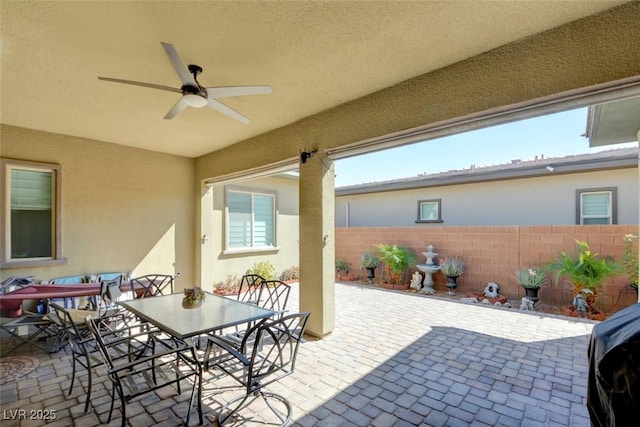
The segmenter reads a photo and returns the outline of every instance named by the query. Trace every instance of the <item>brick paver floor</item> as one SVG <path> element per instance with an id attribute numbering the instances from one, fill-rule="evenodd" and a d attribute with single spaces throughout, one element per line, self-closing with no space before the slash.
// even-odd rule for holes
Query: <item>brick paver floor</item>
<path id="1" fill-rule="evenodd" d="M 500 308 L 466 304 L 441 298 L 385 290 L 368 286 L 336 284 L 336 326 L 334 332 L 321 340 L 309 339 L 301 347 L 296 372 L 269 389 L 287 397 L 294 404 L 293 426 L 590 426 L 585 403 L 588 365 L 587 344 L 594 322 Z M 29 354 L 40 358 L 40 367 L 31 374 L 1 386 L 2 426 L 35 426 L 44 424 L 41 420 L 11 420 L 16 409 L 55 411 L 57 419 L 50 426 L 94 426 L 107 419 L 110 384 L 100 369 L 94 384 L 91 413 L 82 413 L 86 375 L 80 375 L 80 383 L 70 397 L 65 395 L 70 379 L 70 357 L 63 353 L 49 354 L 24 346 L 12 355 Z M 187 410 L 189 394 L 185 389 L 179 397 L 167 389 L 128 404 L 129 424 L 133 426 L 180 426 Z M 214 425 L 217 412 L 225 401 L 241 392 L 230 380 L 213 371 L 206 374 L 203 401 L 206 414 L 205 425 Z M 262 425 L 273 420 L 262 406 L 256 405 L 230 425 Z M 290 310 L 297 310 L 298 285 L 293 285 Z M 120 424 L 119 402 L 111 426 Z M 197 425 L 197 416 L 192 416 L 190 425 Z"/>

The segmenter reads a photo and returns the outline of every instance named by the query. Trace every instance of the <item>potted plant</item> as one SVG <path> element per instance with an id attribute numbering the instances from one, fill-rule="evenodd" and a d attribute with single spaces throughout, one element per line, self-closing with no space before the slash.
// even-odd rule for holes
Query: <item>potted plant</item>
<path id="1" fill-rule="evenodd" d="M 367 278 L 369 281 L 369 283 L 373 283 L 375 276 L 374 270 L 378 265 L 380 261 L 377 257 L 369 253 L 365 253 L 361 256 L 360 263 L 361 269 L 366 269 L 367 273 Z"/>
<path id="2" fill-rule="evenodd" d="M 339 280 L 343 277 L 348 275 L 349 271 L 349 263 L 345 260 L 341 258 L 338 258 L 335 263 L 336 273 Z"/>
<path id="3" fill-rule="evenodd" d="M 535 304 L 538 300 L 538 293 L 540 288 L 546 284 L 547 279 L 545 271 L 539 267 L 526 267 L 516 271 L 515 277 L 519 285 L 525 289 L 525 296 Z"/>
<path id="4" fill-rule="evenodd" d="M 410 266 L 416 263 L 416 255 L 408 248 L 395 245 L 379 244 L 377 247 L 379 251 L 379 256 L 380 260 L 385 266 L 385 276 L 387 282 L 393 285 L 400 285 L 403 280 L 403 275 Z"/>
<path id="5" fill-rule="evenodd" d="M 446 285 L 449 289 L 448 295 L 455 295 L 454 290 L 457 286 L 457 278 L 464 273 L 464 269 L 465 263 L 459 258 L 455 257 L 451 257 L 443 260 L 443 261 L 440 265 L 440 272 L 447 277 L 447 283 Z"/>
<path id="6" fill-rule="evenodd" d="M 591 251 L 587 242 L 576 240 L 575 254 L 571 254 L 566 251 L 562 251 L 558 260 L 552 262 L 546 266 L 545 271 L 553 271 L 556 283 L 561 276 L 568 278 L 571 281 L 573 289 L 573 297 L 578 296 L 584 289 L 586 294 L 585 298 L 588 308 L 587 310 L 589 314 L 593 314 L 598 313 L 594 306 L 598 298 L 599 292 L 604 286 L 606 280 L 618 272 L 622 268 L 609 257 L 601 257 L 596 253 Z"/>
<path id="7" fill-rule="evenodd" d="M 195 287 L 189 288 L 184 289 L 184 296 L 182 302 L 182 306 L 185 308 L 195 308 L 200 306 L 206 297 L 206 293 L 199 287 Z"/>

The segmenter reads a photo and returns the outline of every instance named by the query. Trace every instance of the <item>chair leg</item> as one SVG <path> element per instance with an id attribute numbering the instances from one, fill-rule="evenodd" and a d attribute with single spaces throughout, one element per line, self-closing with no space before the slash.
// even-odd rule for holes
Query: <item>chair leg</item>
<path id="1" fill-rule="evenodd" d="M 247 400 L 251 396 L 248 394 L 244 394 L 246 395 L 239 396 L 229 401 L 222 407 L 218 416 L 218 423 L 220 426 L 242 407 L 243 407 Z M 223 416 L 226 410 L 233 404 L 238 401 L 241 400 L 239 404 L 227 414 Z"/>
<path id="2" fill-rule="evenodd" d="M 90 364 L 87 370 L 88 380 L 88 386 L 85 404 L 84 411 L 86 414 L 88 411 L 88 409 L 91 397 L 92 387 L 92 376 L 91 367 Z"/>
<path id="3" fill-rule="evenodd" d="M 75 352 L 74 354 L 72 349 L 72 376 L 69 389 L 68 395 L 70 396 L 72 392 L 75 379 L 76 369 L 76 363 Z"/>
<path id="4" fill-rule="evenodd" d="M 259 392 L 264 401 L 271 411 L 278 417 L 281 422 L 283 426 L 287 424 L 291 417 L 292 412 L 292 408 L 290 402 L 286 399 L 278 394 L 266 392 Z M 283 414 L 268 400 L 271 399 L 278 401 L 284 405 L 286 412 L 287 413 Z"/>
<path id="5" fill-rule="evenodd" d="M 116 386 L 114 382 L 112 385 L 111 400 L 111 402 L 109 414 L 108 418 L 107 423 L 110 423 L 112 418 L 113 409 L 114 409 L 115 400 Z M 121 393 L 118 389 L 118 393 L 121 398 Z"/>
<path id="6" fill-rule="evenodd" d="M 222 408 L 218 416 L 218 422 L 220 426 L 248 403 L 250 403 L 260 397 L 279 420 L 282 426 L 287 425 L 291 418 L 292 412 L 292 407 L 289 401 L 282 396 L 277 394 L 268 392 L 257 391 L 253 393 L 239 396 L 227 402 Z M 226 410 L 237 401 L 241 402 L 225 415 Z M 276 405 L 274 401 L 279 402 L 281 405 Z M 281 406 L 283 408 L 278 408 L 277 406 Z M 251 401 L 247 402 L 251 398 Z"/>

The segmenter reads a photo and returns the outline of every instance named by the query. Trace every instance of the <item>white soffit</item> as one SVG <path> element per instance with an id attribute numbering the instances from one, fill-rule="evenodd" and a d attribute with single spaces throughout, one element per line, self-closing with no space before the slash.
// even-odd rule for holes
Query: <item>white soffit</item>
<path id="1" fill-rule="evenodd" d="M 638 133 L 640 130 L 640 95 L 632 98 L 622 100 L 594 105 L 590 110 L 589 125 L 587 132 L 590 147 L 595 147 L 621 143 L 625 143 L 637 141 Z"/>

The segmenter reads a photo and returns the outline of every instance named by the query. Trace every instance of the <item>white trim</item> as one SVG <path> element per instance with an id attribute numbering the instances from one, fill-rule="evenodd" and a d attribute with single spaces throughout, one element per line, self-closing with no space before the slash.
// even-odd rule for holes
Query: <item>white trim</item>
<path id="1" fill-rule="evenodd" d="M 294 157 L 270 164 L 264 165 L 249 169 L 202 180 L 204 186 L 212 186 L 223 185 L 270 176 L 281 173 L 289 172 L 299 168 L 299 157 Z"/>

